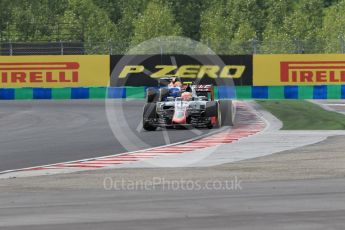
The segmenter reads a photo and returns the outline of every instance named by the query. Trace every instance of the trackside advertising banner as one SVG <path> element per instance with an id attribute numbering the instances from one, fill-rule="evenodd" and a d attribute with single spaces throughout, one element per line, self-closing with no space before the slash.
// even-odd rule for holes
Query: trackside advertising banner
<path id="1" fill-rule="evenodd" d="M 288 55 L 283 55 L 165 55 L 87 55 L 43 56 L 0 56 L 0 88 L 67 88 L 90 87 L 105 87 L 110 86 L 114 87 L 131 86 L 158 86 L 158 78 L 173 76 L 180 77 L 183 82 L 197 82 L 201 84 L 211 84 L 221 86 L 296 86 L 345 85 L 345 54 L 294 54 Z"/>
<path id="2" fill-rule="evenodd" d="M 64 56 L 0 56 L 0 88 L 13 88 L 36 87 L 52 88 L 65 87 L 90 87 L 107 86 L 109 82 L 109 55 L 66 55 Z"/>
<path id="3" fill-rule="evenodd" d="M 121 56 L 114 55 L 110 58 L 111 86 L 158 86 L 157 79 L 164 77 L 179 77 L 183 81 L 196 81 L 200 84 L 229 85 L 252 85 L 252 76 L 253 72 L 252 65 L 252 55 L 171 55 L 131 55 Z"/>
<path id="4" fill-rule="evenodd" d="M 277 86 L 300 85 L 345 85 L 345 54 L 299 54 L 291 55 L 254 55 L 253 60 L 253 82 L 255 86 Z"/>

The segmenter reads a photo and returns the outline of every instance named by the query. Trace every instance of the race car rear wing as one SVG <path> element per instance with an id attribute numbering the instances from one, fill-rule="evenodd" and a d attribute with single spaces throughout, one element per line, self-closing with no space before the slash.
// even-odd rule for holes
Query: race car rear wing
<path id="1" fill-rule="evenodd" d="M 194 85 L 195 90 L 198 92 L 212 92 L 213 90 L 213 86 L 211 85 Z"/>
<path id="2" fill-rule="evenodd" d="M 214 89 L 213 85 L 193 85 L 193 86 L 195 90 L 198 95 L 202 95 L 207 96 L 210 92 L 210 99 L 213 101 L 215 99 L 214 96 Z"/>

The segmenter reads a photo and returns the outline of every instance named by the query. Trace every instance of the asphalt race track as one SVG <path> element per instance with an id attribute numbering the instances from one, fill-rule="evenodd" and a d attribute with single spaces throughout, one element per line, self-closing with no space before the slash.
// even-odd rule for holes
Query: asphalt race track
<path id="1" fill-rule="evenodd" d="M 207 129 L 181 130 L 158 130 L 154 132 L 147 132 L 142 130 L 140 125 L 142 114 L 143 101 L 111 101 L 112 105 L 123 112 L 124 117 L 113 116 L 112 123 L 120 125 L 114 128 L 117 135 L 115 137 L 111 129 L 107 119 L 105 101 L 101 100 L 90 101 L 86 100 L 52 101 L 0 101 L 0 125 L 1 129 L 0 136 L 0 171 L 55 163 L 82 159 L 121 153 L 130 150 L 136 150 L 168 144 L 182 141 L 202 135 L 212 131 Z M 137 135 L 138 142 L 132 143 L 128 140 Z M 128 122 L 129 128 L 125 127 L 120 130 L 115 130 Z M 122 146 L 125 141 L 127 149 Z"/>
<path id="2" fill-rule="evenodd" d="M 122 229 L 159 230 L 184 229 L 188 230 L 213 229 L 226 230 L 230 229 L 247 230 L 255 229 L 262 230 L 293 229 L 344 229 L 344 217 L 345 213 L 343 204 L 345 187 L 342 179 L 319 179 L 317 180 L 303 180 L 279 182 L 242 182 L 240 191 L 189 191 L 181 190 L 175 191 L 158 189 L 149 191 L 106 191 L 100 188 L 95 190 L 71 190 L 19 189 L 9 192 L 2 192 L 0 196 L 0 225 L 3 230 L 25 229 L 32 230 L 51 229 L 49 230 Z"/>
<path id="3" fill-rule="evenodd" d="M 191 229 L 230 229 L 247 230 L 255 228 L 261 230 L 292 229 L 345 229 L 344 215 L 345 183 L 343 144 L 344 136 L 337 136 L 318 143 L 250 160 L 204 168 L 150 168 L 122 169 L 118 168 L 62 174 L 28 177 L 13 177 L 9 179 L 0 179 L 0 229 L 52 229 L 56 230 L 71 229 Z M 123 110 L 130 127 L 125 133 L 126 125 L 120 112 L 113 121 L 118 125 L 114 126 L 108 124 L 104 102 L 100 101 L 63 101 L 25 102 L 0 102 L 1 151 L 0 160 L 2 168 L 17 166 L 24 167 L 58 161 L 83 158 L 125 151 L 118 139 L 135 133 L 147 145 L 166 144 L 167 138 L 172 142 L 186 139 L 209 132 L 209 130 L 176 130 L 149 132 L 136 131 L 140 123 L 142 101 L 125 102 L 124 106 L 117 104 L 118 112 Z M 224 189 L 223 182 L 241 181 L 239 189 Z M 105 178 L 113 179 L 117 186 L 105 186 Z M 115 136 L 120 138 L 115 138 L 110 127 L 118 127 Z M 285 145 L 290 139 L 281 139 L 279 143 Z M 141 143 L 132 143 L 137 148 L 142 148 Z M 272 131 L 275 136 L 283 131 Z M 276 125 L 270 121 L 271 128 Z M 14 159 L 9 161 L 12 153 Z M 157 179 L 162 181 L 156 184 Z"/>

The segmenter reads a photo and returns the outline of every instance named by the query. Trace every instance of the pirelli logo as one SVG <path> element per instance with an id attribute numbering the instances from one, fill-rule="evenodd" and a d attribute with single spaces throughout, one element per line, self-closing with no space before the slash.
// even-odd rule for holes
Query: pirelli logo
<path id="1" fill-rule="evenodd" d="M 301 61 L 299 62 L 280 62 L 280 78 L 281 82 L 292 83 L 345 83 L 345 61 Z"/>
<path id="2" fill-rule="evenodd" d="M 80 66 L 78 62 L 27 62 L 23 63 L 15 62 L 13 63 L 0 63 L 0 79 L 2 84 L 23 83 L 77 83 L 79 80 L 79 75 L 78 71 Z"/>

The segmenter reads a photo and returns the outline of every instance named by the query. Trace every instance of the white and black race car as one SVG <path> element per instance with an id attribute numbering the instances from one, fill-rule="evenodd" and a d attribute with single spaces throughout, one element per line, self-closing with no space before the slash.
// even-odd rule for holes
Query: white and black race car
<path id="1" fill-rule="evenodd" d="M 179 87 L 174 87 L 168 86 L 157 88 L 148 88 L 146 92 L 146 103 L 143 110 L 143 128 L 148 131 L 153 131 L 157 129 L 157 127 L 174 128 L 182 127 L 211 128 L 218 128 L 222 126 L 232 126 L 234 121 L 235 108 L 231 100 L 214 100 L 214 87 L 211 85 L 197 85 L 190 83 L 184 83 Z M 172 81 L 168 78 L 163 79 L 165 80 Z"/>

